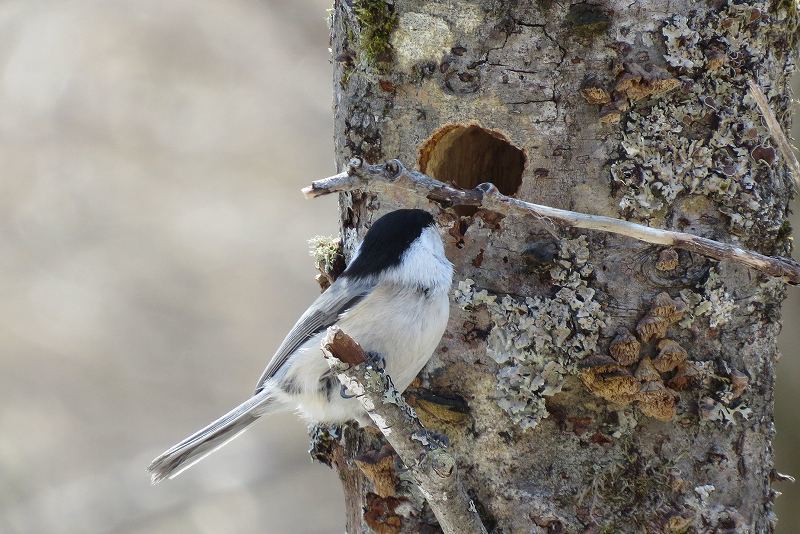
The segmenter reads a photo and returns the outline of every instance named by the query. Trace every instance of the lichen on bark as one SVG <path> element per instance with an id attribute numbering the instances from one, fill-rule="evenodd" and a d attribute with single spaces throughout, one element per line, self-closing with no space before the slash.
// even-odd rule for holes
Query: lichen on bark
<path id="1" fill-rule="evenodd" d="M 717 209 L 724 215 L 730 231 L 746 240 L 759 240 L 765 237 L 774 238 L 783 222 L 786 198 L 792 187 L 786 170 L 777 164 L 778 152 L 762 122 L 760 112 L 746 90 L 748 79 L 754 79 L 765 91 L 768 98 L 785 107 L 788 87 L 772 83 L 771 77 L 776 70 L 786 76 L 794 69 L 794 59 L 785 45 L 791 25 L 790 19 L 770 12 L 768 2 L 741 3 L 729 1 L 715 11 L 695 11 L 671 16 L 661 29 L 666 50 L 664 58 L 680 83 L 680 88 L 647 106 L 636 107 L 623 118 L 623 138 L 619 157 L 611 166 L 612 179 L 619 188 L 621 210 L 630 216 L 662 225 L 675 201 L 694 194 L 714 200 Z"/>
<path id="2" fill-rule="evenodd" d="M 445 433 L 485 524 L 497 532 L 682 532 L 722 530 L 768 532 L 772 530 L 772 401 L 783 285 L 736 265 L 599 233 L 570 234 L 534 218 L 502 216 L 483 210 L 455 213 L 408 194 L 341 194 L 343 253 L 349 257 L 372 220 L 398 206 L 430 209 L 443 229 L 447 254 L 457 269 L 449 325 L 439 348 L 408 393 L 423 403 L 432 423 Z M 482 169 L 472 180 L 514 183 L 514 196 L 540 204 L 613 217 L 625 216 L 655 226 L 690 232 L 776 255 L 788 255 L 790 239 L 786 218 L 792 190 L 789 174 L 747 94 L 747 78 L 757 81 L 784 127 L 789 126 L 789 81 L 797 32 L 797 10 L 788 2 L 605 1 L 591 5 L 537 1 L 470 0 L 463 2 L 393 0 L 397 23 L 388 39 L 393 53 L 383 72 L 364 62 L 359 23 L 348 1 L 336 0 L 333 15 L 336 162 L 340 169 L 355 155 L 373 162 L 392 158 L 423 163 L 419 151 L 445 129 L 479 133 L 493 143 L 476 143 L 476 135 L 447 136 L 436 157 L 458 154 L 459 161 L 425 168 L 435 178 L 460 184 L 450 170 Z M 384 443 L 372 433 L 347 427 L 331 456 L 344 481 L 349 531 L 425 532 L 436 523 L 400 470 L 395 497 L 381 497 L 355 460 L 381 450 Z M 517 168 L 498 154 L 521 154 L 521 178 L 502 175 Z M 667 299 L 685 310 L 680 317 L 659 315 Z"/>
<path id="3" fill-rule="evenodd" d="M 576 374 L 579 360 L 595 352 L 604 315 L 599 304 L 593 300 L 595 290 L 589 286 L 592 267 L 588 262 L 589 256 L 586 238 L 582 236 L 575 239 L 561 241 L 559 253 L 549 273 L 552 280 L 554 294 L 549 297 L 516 297 L 509 295 L 490 295 L 484 290 L 476 290 L 473 279 L 459 281 L 454 292 L 454 301 L 464 309 L 488 313 L 490 324 L 486 342 L 486 353 L 498 364 L 496 401 L 507 413 L 512 423 L 523 429 L 535 428 L 548 414 L 544 398 L 560 392 L 567 376 Z"/>

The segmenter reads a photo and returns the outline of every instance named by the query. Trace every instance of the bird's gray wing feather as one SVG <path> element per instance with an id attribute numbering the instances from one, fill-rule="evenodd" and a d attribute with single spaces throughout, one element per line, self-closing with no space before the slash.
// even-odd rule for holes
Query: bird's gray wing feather
<path id="1" fill-rule="evenodd" d="M 320 295 L 296 323 L 283 341 L 263 372 L 256 386 L 256 393 L 262 390 L 265 382 L 276 374 L 288 359 L 290 355 L 312 337 L 335 323 L 341 315 L 360 301 L 375 287 L 375 281 L 368 279 L 360 279 L 340 278 L 331 285 L 325 292 Z"/>

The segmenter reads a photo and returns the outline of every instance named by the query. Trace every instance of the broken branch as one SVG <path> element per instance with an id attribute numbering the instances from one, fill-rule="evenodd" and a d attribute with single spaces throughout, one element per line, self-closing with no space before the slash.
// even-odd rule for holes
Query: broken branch
<path id="1" fill-rule="evenodd" d="M 715 259 L 733 261 L 783 280 L 792 285 L 800 285 L 800 263 L 788 258 L 767 256 L 729 244 L 687 233 L 654 228 L 611 217 L 587 214 L 531 203 L 501 194 L 493 184 L 484 183 L 470 190 L 458 189 L 417 171 L 409 170 L 398 160 L 391 160 L 383 164 L 372 165 L 359 158 L 353 158 L 345 172 L 314 182 L 302 190 L 307 199 L 337 192 L 368 189 L 376 192 L 391 193 L 392 188 L 401 188 L 437 203 L 446 208 L 457 206 L 474 206 L 506 215 L 526 215 L 560 224 L 564 226 L 612 233 L 633 238 L 644 242 L 687 250 Z"/>
<path id="2" fill-rule="evenodd" d="M 381 369 L 369 363 L 363 349 L 351 338 L 337 327 L 330 327 L 322 343 L 322 349 L 332 370 L 343 385 L 352 393 L 356 395 L 372 420 L 380 430 L 413 476 L 431 507 L 443 531 L 447 534 L 487 533 L 473 503 L 461 484 L 455 460 L 441 441 L 422 426 L 413 410 L 394 387 L 389 376 Z"/>

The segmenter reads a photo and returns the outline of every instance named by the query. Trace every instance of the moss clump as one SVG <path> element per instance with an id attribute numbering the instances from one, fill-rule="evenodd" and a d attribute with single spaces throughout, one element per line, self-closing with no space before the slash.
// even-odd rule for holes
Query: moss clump
<path id="1" fill-rule="evenodd" d="M 582 38 L 587 39 L 605 32 L 609 28 L 611 21 L 609 16 L 596 5 L 584 4 L 574 4 L 570 6 L 566 19 L 566 23 L 571 27 L 574 34 Z"/>
<path id="2" fill-rule="evenodd" d="M 398 23 L 398 17 L 394 10 L 394 7 L 383 0 L 357 0 L 354 4 L 354 11 L 360 27 L 359 47 L 368 64 L 380 72 L 384 73 L 388 71 L 392 60 L 392 47 L 390 43 L 390 37 Z"/>

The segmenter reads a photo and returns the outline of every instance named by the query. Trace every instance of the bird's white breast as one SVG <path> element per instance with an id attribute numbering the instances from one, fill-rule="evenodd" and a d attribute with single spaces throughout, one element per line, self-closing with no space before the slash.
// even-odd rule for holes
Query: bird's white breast
<path id="1" fill-rule="evenodd" d="M 438 344 L 447 324 L 449 313 L 449 302 L 446 290 L 427 295 L 422 291 L 393 284 L 379 285 L 368 296 L 344 315 L 337 324 L 363 347 L 365 351 L 379 354 L 384 358 L 387 372 L 398 390 L 403 391 L 425 365 Z M 327 396 L 320 389 L 320 379 L 329 369 L 320 348 L 323 332 L 310 339 L 292 357 L 292 361 L 284 380 L 292 380 L 303 393 L 294 395 L 281 394 L 283 402 L 296 404 L 300 412 L 308 419 L 315 422 L 339 423 L 351 420 L 364 420 L 364 413 L 357 398 L 342 398 L 337 380 L 332 395 Z"/>

